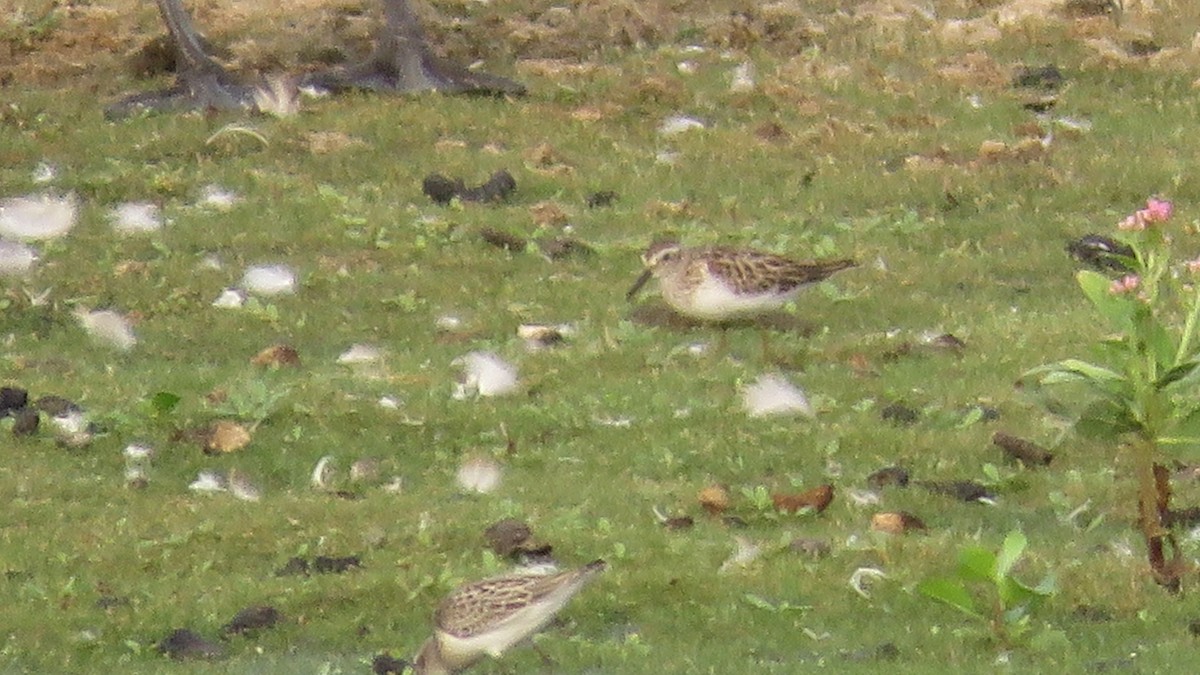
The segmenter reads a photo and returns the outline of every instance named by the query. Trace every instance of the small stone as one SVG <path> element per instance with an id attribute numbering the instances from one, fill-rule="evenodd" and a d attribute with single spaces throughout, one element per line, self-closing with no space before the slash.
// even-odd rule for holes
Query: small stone
<path id="1" fill-rule="evenodd" d="M 897 426 L 906 427 L 917 423 L 920 418 L 920 413 L 916 410 L 901 402 L 894 402 L 881 410 L 880 414 L 882 420 L 890 422 Z"/>
<path id="2" fill-rule="evenodd" d="M 15 419 L 12 428 L 11 432 L 13 436 L 26 436 L 34 434 L 38 430 L 40 423 L 40 415 L 36 409 L 27 407 L 12 413 Z"/>
<path id="3" fill-rule="evenodd" d="M 251 442 L 251 436 L 248 430 L 239 423 L 227 420 L 221 420 L 214 423 L 208 430 L 204 449 L 207 454 L 222 454 L 235 452 L 243 448 Z"/>
<path id="4" fill-rule="evenodd" d="M 293 576 L 302 575 L 306 576 L 309 574 L 310 566 L 309 562 L 303 558 L 299 557 L 291 557 L 283 567 L 276 571 L 276 576 Z"/>
<path id="5" fill-rule="evenodd" d="M 480 230 L 480 237 L 487 243 L 495 247 L 511 252 L 519 252 L 524 250 L 527 245 L 527 241 L 523 238 L 495 228 L 489 227 L 485 227 Z"/>
<path id="6" fill-rule="evenodd" d="M 1060 88 L 1066 79 L 1063 74 L 1054 64 L 1039 67 L 1023 66 L 1017 70 L 1012 83 L 1014 87 L 1037 88 L 1051 90 Z"/>
<path id="7" fill-rule="evenodd" d="M 662 525 L 667 529 L 673 531 L 677 531 L 689 529 L 693 527 L 695 523 L 694 518 L 688 515 L 669 517 L 662 521 Z"/>
<path id="8" fill-rule="evenodd" d="M 907 512 L 884 512 L 875 514 L 871 521 L 871 529 L 891 534 L 903 534 L 927 529 L 925 523 L 919 518 Z"/>
<path id="9" fill-rule="evenodd" d="M 198 659 L 217 659 L 223 657 L 225 653 L 224 647 L 206 640 L 192 630 L 180 628 L 173 631 L 157 645 L 157 650 L 161 653 L 177 660 Z"/>
<path id="10" fill-rule="evenodd" d="M 826 484 L 798 494 L 772 494 L 772 500 L 776 510 L 788 513 L 795 513 L 804 509 L 809 509 L 819 513 L 823 512 L 832 501 L 834 494 L 834 486 Z"/>
<path id="11" fill-rule="evenodd" d="M 897 466 L 888 466 L 874 472 L 867 477 L 867 482 L 868 486 L 874 489 L 879 489 L 889 486 L 907 487 L 910 479 L 909 473 L 904 468 Z"/>
<path id="12" fill-rule="evenodd" d="M 251 364 L 262 367 L 298 367 L 302 364 L 297 348 L 287 344 L 276 344 L 262 350 L 251 359 Z"/>
<path id="13" fill-rule="evenodd" d="M 340 557 L 318 556 L 313 559 L 312 570 L 318 573 L 329 574 L 338 574 L 346 572 L 352 569 L 358 569 L 362 567 L 362 563 L 360 557 L 356 555 Z"/>
<path id="14" fill-rule="evenodd" d="M 271 606 L 252 606 L 239 611 L 230 622 L 225 625 L 222 630 L 223 634 L 242 634 L 272 627 L 281 620 L 282 616 L 278 610 Z"/>
<path id="15" fill-rule="evenodd" d="M 913 483 L 935 494 L 945 495 L 964 502 L 989 502 L 995 500 L 995 494 L 985 486 L 977 482 L 968 480 L 960 481 L 920 481 Z"/>
<path id="16" fill-rule="evenodd" d="M 525 522 L 515 519 L 509 518 L 498 521 L 487 528 L 484 532 L 484 536 L 490 548 L 498 555 L 505 558 L 509 557 L 520 550 L 523 545 L 532 537 L 532 530 Z"/>
<path id="17" fill-rule="evenodd" d="M 792 540 L 789 544 L 789 549 L 794 552 L 815 559 L 823 558 L 829 555 L 831 551 L 831 547 L 827 540 L 817 538 L 805 537 L 801 537 Z"/>
<path id="18" fill-rule="evenodd" d="M 386 653 L 382 653 L 375 656 L 372 661 L 372 673 L 375 675 L 402 675 L 410 670 L 412 664 L 402 659 L 397 659 Z"/>
<path id="19" fill-rule="evenodd" d="M 1013 436 L 999 430 L 992 437 L 993 444 L 1003 449 L 1009 457 L 1018 461 L 1028 467 L 1047 466 L 1052 462 L 1053 456 L 1049 451 L 1030 441 Z"/>
<path id="20" fill-rule="evenodd" d="M 609 190 L 602 190 L 588 195 L 585 201 L 586 205 L 591 209 L 607 207 L 612 205 L 618 199 L 618 195 L 615 191 Z"/>
<path id="21" fill-rule="evenodd" d="M 728 490 L 724 485 L 715 484 L 704 488 L 698 493 L 698 500 L 703 508 L 711 515 L 718 515 L 729 509 L 731 502 L 731 498 Z"/>
<path id="22" fill-rule="evenodd" d="M 10 414 L 24 408 L 28 405 L 28 394 L 25 389 L 14 387 L 0 387 L 0 417 Z"/>

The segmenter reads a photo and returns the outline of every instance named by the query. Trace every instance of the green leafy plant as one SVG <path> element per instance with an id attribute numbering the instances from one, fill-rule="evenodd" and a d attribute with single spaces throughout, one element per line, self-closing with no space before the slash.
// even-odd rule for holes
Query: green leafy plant
<path id="1" fill-rule="evenodd" d="M 1177 449 L 1200 446 L 1200 353 L 1195 346 L 1200 306 L 1200 259 L 1185 263 L 1185 274 L 1172 274 L 1172 234 L 1166 226 L 1174 212 L 1170 201 L 1150 198 L 1145 207 L 1119 223 L 1119 236 L 1131 255 L 1115 255 L 1115 261 L 1129 272 L 1115 281 L 1095 271 L 1080 271 L 1077 284 L 1114 334 L 1098 341 L 1095 361 L 1072 358 L 1035 368 L 1025 373 L 1020 380 L 1038 393 L 1047 385 L 1064 388 L 1082 407 L 1073 424 L 1080 433 L 1118 443 L 1132 457 L 1138 488 L 1138 521 L 1147 545 L 1150 568 L 1157 582 L 1173 592 L 1179 592 L 1184 565 L 1177 545 L 1163 524 L 1169 509 L 1169 488 L 1161 457 L 1164 448 Z M 1043 396 L 1040 401 L 1055 413 L 1071 408 L 1062 401 Z M 1167 548 L 1174 552 L 1168 561 Z"/>
<path id="2" fill-rule="evenodd" d="M 927 597 L 955 608 L 972 617 L 988 623 L 994 635 L 1005 645 L 1022 638 L 1029 632 L 1030 615 L 1044 600 L 1057 592 L 1054 576 L 1049 575 L 1033 588 L 1012 577 L 1013 570 L 1023 555 L 1027 546 L 1027 539 L 1020 530 L 1008 533 L 999 553 L 977 546 L 970 546 L 960 550 L 958 571 L 953 577 L 938 577 L 925 580 L 917 586 L 917 591 Z M 981 606 L 970 587 L 981 586 L 992 589 L 986 605 Z"/>

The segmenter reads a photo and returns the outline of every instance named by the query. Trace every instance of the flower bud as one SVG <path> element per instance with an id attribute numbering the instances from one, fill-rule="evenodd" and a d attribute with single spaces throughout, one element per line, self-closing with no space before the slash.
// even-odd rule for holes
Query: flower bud
<path id="1" fill-rule="evenodd" d="M 1134 292 L 1140 287 L 1140 278 L 1136 275 L 1127 275 L 1119 279 L 1113 281 L 1110 286 L 1110 293 L 1114 295 L 1119 295 Z"/>

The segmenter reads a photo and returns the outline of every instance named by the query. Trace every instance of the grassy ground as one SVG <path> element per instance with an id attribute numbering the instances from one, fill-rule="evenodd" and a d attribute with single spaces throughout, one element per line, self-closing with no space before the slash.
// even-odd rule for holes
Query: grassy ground
<path id="1" fill-rule="evenodd" d="M 427 634 L 432 606 L 455 585 L 504 568 L 482 547 L 482 528 L 503 517 L 525 518 L 568 565 L 605 557 L 612 567 L 538 642 L 565 673 L 959 670 L 1188 672 L 1192 594 L 1173 600 L 1151 582 L 1133 529 L 1130 488 L 1114 448 L 1064 436 L 1051 469 L 1031 472 L 1006 463 L 989 441 L 998 428 L 1050 445 L 1060 434 L 1011 387 L 1023 369 L 1081 351 L 1100 331 L 1076 291 L 1064 241 L 1111 225 L 1155 192 L 1175 199 L 1183 222 L 1194 222 L 1196 134 L 1194 8 L 1183 2 L 1131 3 L 1120 23 L 1077 2 L 1009 22 L 1012 7 L 995 2 L 932 2 L 933 19 L 902 3 L 581 2 L 565 16 L 544 0 L 438 3 L 425 16 L 467 19 L 455 28 L 431 22 L 430 34 L 454 59 L 486 58 L 487 68 L 518 75 L 532 90 L 525 101 L 352 97 L 311 103 L 298 118 L 246 120 L 268 143 L 219 130 L 235 117 L 152 117 L 114 124 L 101 120 L 102 103 L 151 84 L 126 72 L 127 54 L 159 30 L 150 2 L 68 7 L 23 0 L 1 15 L 0 198 L 38 191 L 31 174 L 43 160 L 59 168 L 53 187 L 80 196 L 82 222 L 68 238 L 45 246 L 34 278 L 4 281 L 0 383 L 77 400 L 108 430 L 84 450 L 61 449 L 50 433 L 2 442 L 0 542 L 0 670 L 16 672 L 191 672 L 153 652 L 168 630 L 184 625 L 211 636 L 243 606 L 272 603 L 286 620 L 258 637 L 229 640 L 230 658 L 205 670 L 237 672 L 365 672 L 374 653 L 411 654 Z M 807 256 L 855 255 L 864 265 L 801 297 L 794 311 L 812 330 L 775 333 L 772 345 L 819 407 L 816 419 L 750 419 L 740 408 L 739 388 L 765 371 L 754 330 L 732 331 L 728 357 L 697 359 L 685 347 L 716 334 L 639 325 L 623 298 L 645 244 L 661 233 Z M 1031 549 L 1017 576 L 1057 575 L 1060 591 L 1031 621 L 1037 640 L 1010 649 L 978 624 L 913 592 L 923 578 L 952 572 L 960 545 L 997 546 L 1014 527 L 1026 531 Z M 373 3 L 310 3 L 285 32 L 258 6 L 209 1 L 196 18 L 240 67 L 307 64 L 306 56 L 368 33 Z M 1017 67 L 1054 63 L 1067 75 L 1053 114 L 1091 123 L 1030 155 L 980 152 L 988 140 L 1018 145 L 1035 119 L 1020 105 L 1039 93 L 1009 86 Z M 857 506 L 845 496 L 877 468 L 902 463 L 918 478 L 994 480 L 998 505 L 960 504 L 919 490 L 888 490 L 881 506 Z M 555 232 L 536 223 L 539 202 L 555 203 L 596 255 L 560 261 L 489 247 L 477 234 L 485 226 L 524 236 Z M 276 394 L 245 450 L 213 458 L 178 433 L 237 413 L 206 401 L 215 389 L 252 402 Z M 492 349 L 520 365 L 523 393 L 493 400 L 453 401 L 454 358 L 474 349 Z M 300 292 L 243 312 L 209 306 L 249 263 L 286 262 L 301 272 Z M 405 482 L 400 495 L 369 487 L 353 502 L 310 489 L 308 472 L 326 454 L 342 466 L 372 456 Z M 508 205 L 440 208 L 420 194 L 421 178 L 434 171 L 479 182 L 504 167 L 519 186 Z M 133 315 L 140 343 L 127 354 L 93 346 L 70 314 L 76 306 L 111 307 Z M 773 549 L 799 535 L 827 539 L 833 553 L 816 561 L 781 549 L 742 570 L 719 574 L 738 534 Z M 796 491 L 830 481 L 840 492 L 823 515 L 777 515 L 746 496 L 755 490 Z M 171 224 L 154 237 L 118 238 L 105 213 L 124 200 L 158 201 Z M 186 491 L 200 468 L 244 470 L 266 491 L 258 504 Z M 506 467 L 501 488 L 487 496 L 460 495 L 453 474 L 467 455 L 491 455 Z M 361 555 L 363 568 L 342 575 L 275 576 L 290 556 Z M 523 322 L 572 322 L 578 331 L 563 348 L 527 354 L 514 331 Z M 122 448 L 139 440 L 159 451 L 145 490 L 124 487 Z M 729 485 L 743 530 L 704 516 L 695 495 L 713 482 Z M 334 362 L 342 351 L 361 341 L 387 349 L 385 373 L 370 379 Z M 910 510 L 928 523 L 928 533 L 896 537 L 869 531 L 876 510 Z M 303 366 L 266 371 L 248 362 L 260 349 L 282 341 L 297 347 Z M 889 357 L 927 331 L 952 333 L 967 343 L 960 355 L 924 349 Z M 227 214 L 193 206 L 205 186 L 217 183 L 242 197 Z M 664 139 L 655 129 L 671 114 L 695 115 L 709 128 Z M 850 591 L 848 577 L 863 565 L 887 571 L 868 600 Z M 479 672 L 528 672 L 541 667 L 537 654 L 524 649 Z M 880 415 L 895 400 L 921 411 L 917 424 L 898 428 Z M 652 508 L 697 517 L 695 528 L 673 533 L 656 523 Z M 756 64 L 756 89 L 731 93 L 729 73 L 741 62 Z M 175 411 L 155 417 L 147 400 L 159 391 L 182 397 Z M 965 421 L 961 410 L 979 403 L 999 410 L 999 421 Z M 618 192 L 614 206 L 589 210 L 584 199 L 598 189 Z M 463 316 L 466 328 L 448 336 L 434 325 L 441 315 Z M 1164 53 L 1130 57 L 1135 40 L 1154 42 Z M 25 292 L 47 290 L 51 303 L 32 307 Z M 1196 486 L 1180 484 L 1179 502 L 1196 503 Z M 307 34 L 343 15 L 337 33 Z M 1088 512 L 1071 523 L 1062 516 L 1090 500 Z M 382 394 L 400 398 L 398 411 L 377 406 Z M 219 271 L 200 265 L 213 252 L 225 262 Z"/>

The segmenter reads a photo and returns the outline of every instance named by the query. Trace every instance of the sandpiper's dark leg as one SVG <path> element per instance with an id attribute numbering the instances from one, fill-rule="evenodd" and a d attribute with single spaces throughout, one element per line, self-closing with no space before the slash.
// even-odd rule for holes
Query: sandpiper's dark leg
<path id="1" fill-rule="evenodd" d="M 156 0 L 177 54 L 176 82 L 168 89 L 131 95 L 109 106 L 106 110 L 106 118 L 116 119 L 146 111 L 176 112 L 190 110 L 232 110 L 253 109 L 255 87 L 237 83 L 231 75 L 205 52 L 188 14 L 182 5 L 182 0 Z"/>
<path id="2" fill-rule="evenodd" d="M 364 63 L 315 73 L 302 79 L 300 86 L 326 90 L 334 93 L 352 89 L 394 93 L 407 93 L 433 90 L 450 94 L 503 95 L 522 96 L 527 90 L 519 83 L 499 76 L 476 72 L 446 62 L 432 54 L 418 19 L 407 0 L 383 0 L 385 23 L 377 37 L 375 50 Z"/>

